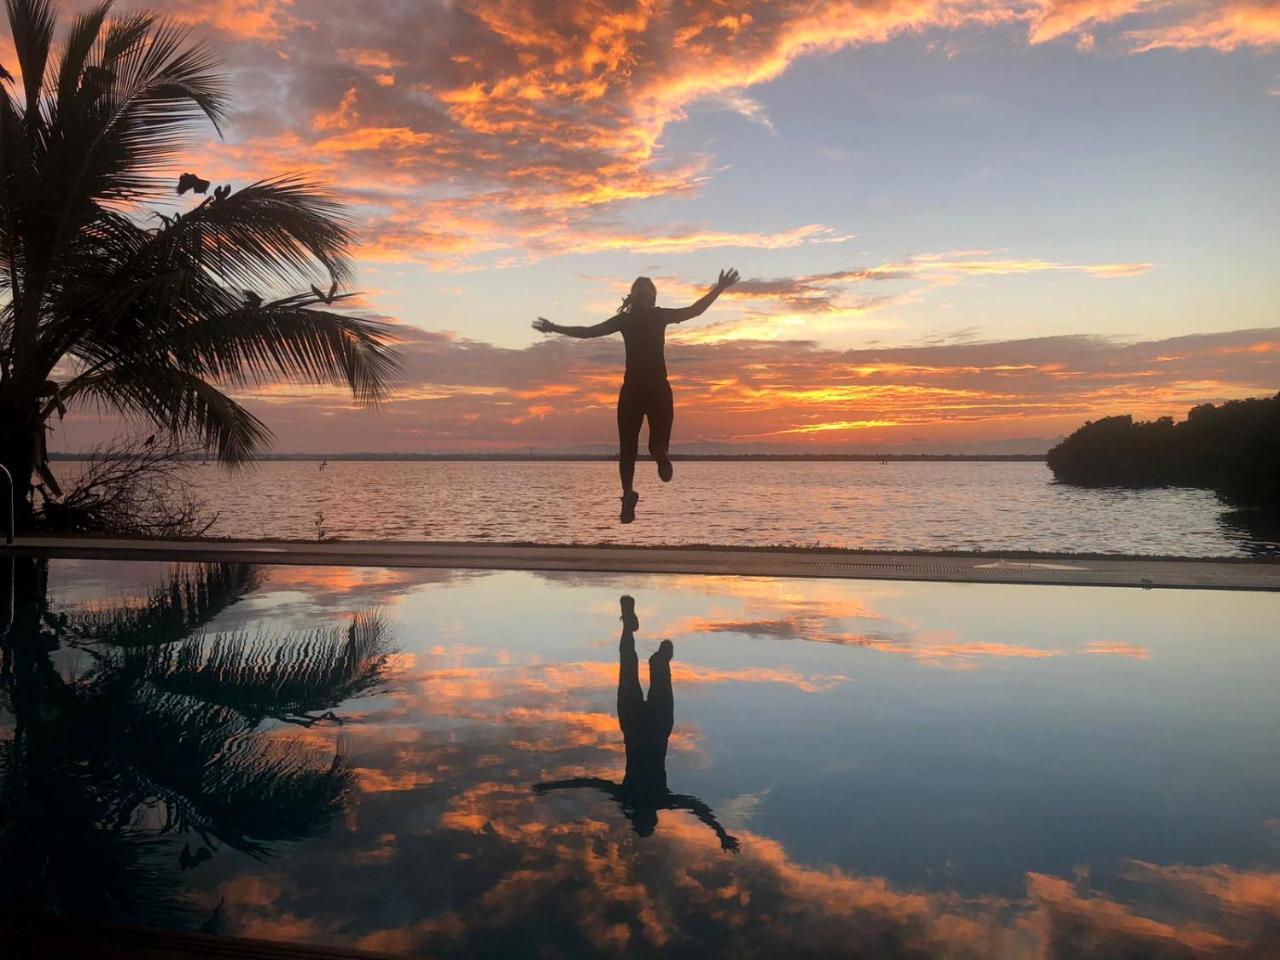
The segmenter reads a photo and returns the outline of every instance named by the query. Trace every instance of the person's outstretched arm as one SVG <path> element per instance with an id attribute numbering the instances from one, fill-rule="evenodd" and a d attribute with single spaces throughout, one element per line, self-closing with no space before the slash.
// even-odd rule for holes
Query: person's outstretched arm
<path id="1" fill-rule="evenodd" d="M 739 275 L 735 268 L 721 271 L 717 282 L 708 293 L 692 304 L 681 308 L 664 308 L 663 313 L 667 323 L 680 323 L 699 316 L 707 310 L 723 291 L 738 281 Z"/>
<path id="2" fill-rule="evenodd" d="M 617 785 L 612 781 L 595 777 L 579 777 L 554 781 L 542 782 L 533 785 L 533 791 L 540 794 L 554 790 L 584 788 L 595 788 L 612 796 L 617 789 Z"/>
<path id="3" fill-rule="evenodd" d="M 741 845 L 736 837 L 729 834 L 719 822 L 710 807 L 704 802 L 692 796 L 677 794 L 671 794 L 668 801 L 671 809 L 683 809 L 692 812 L 697 818 L 714 831 L 723 850 L 737 853 Z"/>
<path id="4" fill-rule="evenodd" d="M 610 319 L 591 326 L 565 326 L 554 323 L 542 317 L 538 317 L 532 325 L 535 330 L 544 333 L 555 333 L 579 339 L 595 338 L 609 335 L 621 330 L 621 316 L 616 316 Z"/>

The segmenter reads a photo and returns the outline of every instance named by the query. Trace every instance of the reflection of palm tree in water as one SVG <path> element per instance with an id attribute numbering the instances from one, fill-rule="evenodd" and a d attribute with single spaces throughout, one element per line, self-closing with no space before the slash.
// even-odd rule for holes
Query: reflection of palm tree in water
<path id="1" fill-rule="evenodd" d="M 672 793 L 668 788 L 665 764 L 669 738 L 673 728 L 674 706 L 670 665 L 673 653 L 672 641 L 664 639 L 649 660 L 650 688 L 647 701 L 640 684 L 634 634 L 639 627 L 632 597 L 624 596 L 621 601 L 623 627 L 621 636 L 617 707 L 626 752 L 626 768 L 622 784 L 596 777 L 580 777 L 536 784 L 533 789 L 538 793 L 570 788 L 596 788 L 619 804 L 638 836 L 650 836 L 656 828 L 659 810 L 685 810 L 692 813 L 715 832 L 723 849 L 737 852 L 740 843 L 723 828 L 708 805 L 695 797 Z"/>
<path id="2" fill-rule="evenodd" d="M 224 846 L 263 860 L 284 844 L 318 834 L 343 813 L 356 777 L 340 745 L 332 754 L 262 728 L 271 721 L 306 726 L 340 721 L 331 711 L 340 704 L 384 684 L 390 659 L 383 621 L 373 613 L 354 616 L 346 629 L 335 627 L 290 634 L 204 633 L 213 619 L 255 589 L 257 574 L 246 564 L 210 564 L 176 569 L 141 605 L 61 611 L 49 602 L 47 562 L 12 558 L 0 570 L 0 722 L 0 842 L 0 912 L 44 913 L 146 925 L 194 922 L 200 912 L 175 871 L 198 868 Z M 75 669 L 62 668 L 54 654 L 76 650 Z M 207 919 L 205 929 L 216 929 L 221 909 Z"/>

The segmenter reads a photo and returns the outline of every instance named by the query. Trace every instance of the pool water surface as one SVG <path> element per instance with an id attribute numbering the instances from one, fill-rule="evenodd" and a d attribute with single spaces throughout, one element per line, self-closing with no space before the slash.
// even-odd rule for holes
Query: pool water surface
<path id="1" fill-rule="evenodd" d="M 766 578 L 0 559 L 3 659 L 0 681 L 0 910 L 432 956 L 910 956 L 914 957 L 1263 956 L 1280 952 L 1280 650 L 1280 594 L 1234 592 Z"/>

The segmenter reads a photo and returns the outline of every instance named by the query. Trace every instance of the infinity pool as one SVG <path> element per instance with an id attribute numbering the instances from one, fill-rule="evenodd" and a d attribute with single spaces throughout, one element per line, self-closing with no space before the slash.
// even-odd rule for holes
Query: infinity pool
<path id="1" fill-rule="evenodd" d="M 0 630 L 13 600 L 0 677 L 0 909 L 428 956 L 868 956 L 889 957 L 1264 956 L 1280 950 L 1280 594 L 714 577 L 20 560 L 0 594 Z"/>

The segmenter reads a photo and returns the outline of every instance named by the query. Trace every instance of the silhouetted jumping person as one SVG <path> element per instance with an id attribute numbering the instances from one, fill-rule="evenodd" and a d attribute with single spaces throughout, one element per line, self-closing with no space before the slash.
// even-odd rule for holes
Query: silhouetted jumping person
<path id="1" fill-rule="evenodd" d="M 574 778 L 535 784 L 533 790 L 540 794 L 554 790 L 580 788 L 598 789 L 617 802 L 639 837 L 650 837 L 658 823 L 658 810 L 687 810 L 713 830 L 723 850 L 737 852 L 740 843 L 723 828 L 708 805 L 695 797 L 671 793 L 668 788 L 665 765 L 669 737 L 673 729 L 674 705 L 670 666 L 673 650 L 670 640 L 664 640 L 650 659 L 650 689 L 647 701 L 640 685 L 634 631 L 640 629 L 632 597 L 624 596 L 620 599 L 623 625 L 619 650 L 620 658 L 617 703 L 617 711 L 624 740 L 626 763 L 624 778 L 621 784 L 601 778 Z"/>
<path id="2" fill-rule="evenodd" d="M 622 493 L 621 523 L 633 522 L 639 495 L 632 488 L 640 427 L 647 416 L 649 424 L 649 451 L 657 463 L 659 476 L 665 482 L 672 480 L 673 470 L 669 455 L 669 445 L 674 416 L 672 392 L 667 377 L 664 352 L 666 326 L 700 316 L 721 293 L 739 279 L 737 270 L 722 271 L 715 286 L 695 303 L 681 308 L 663 308 L 656 305 L 656 286 L 648 277 L 638 277 L 614 318 L 592 326 L 560 326 L 540 316 L 533 324 L 535 330 L 583 339 L 621 333 L 625 344 L 625 373 L 618 400 L 617 415 L 620 448 L 619 465 Z"/>

